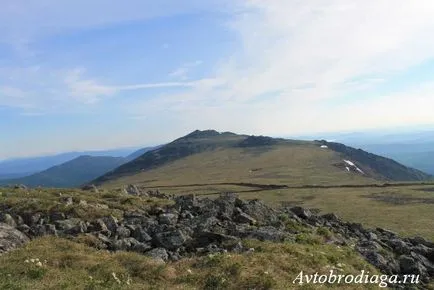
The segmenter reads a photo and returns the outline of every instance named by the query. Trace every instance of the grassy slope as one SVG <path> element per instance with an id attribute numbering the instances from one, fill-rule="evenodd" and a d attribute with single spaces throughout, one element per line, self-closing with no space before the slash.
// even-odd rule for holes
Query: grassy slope
<path id="1" fill-rule="evenodd" d="M 419 235 L 434 241 L 434 192 L 425 191 L 422 189 L 432 189 L 434 186 L 411 186 L 409 187 L 367 188 L 299 189 L 295 190 L 291 189 L 276 190 L 263 192 L 249 193 L 239 194 L 244 198 L 260 198 L 269 203 L 276 204 L 286 203 L 320 209 L 322 213 L 334 212 L 346 220 L 361 223 L 368 227 L 381 227 L 390 229 L 403 235 L 410 236 Z"/>
<path id="2" fill-rule="evenodd" d="M 7 188 L 0 188 L 0 207 L 12 208 L 14 212 L 20 214 L 29 212 L 33 213 L 37 212 L 42 213 L 60 212 L 69 213 L 85 220 L 89 220 L 110 215 L 121 217 L 124 211 L 145 210 L 154 205 L 164 205 L 171 202 L 165 199 L 147 198 L 125 194 L 118 190 L 101 190 L 97 193 L 75 189 L 38 189 L 26 190 Z M 67 197 L 71 197 L 73 201 L 73 205 L 66 205 L 63 200 Z M 86 201 L 86 205 L 80 204 L 80 201 Z"/>
<path id="3" fill-rule="evenodd" d="M 188 259 L 162 265 L 142 255 L 134 253 L 98 251 L 83 244 L 52 237 L 36 239 L 23 247 L 0 257 L 0 289 L 168 289 L 289 289 L 296 288 L 292 282 L 302 270 L 306 274 L 313 274 L 317 272 L 325 274 L 334 269 L 335 274 L 359 274 L 361 270 L 378 273 L 350 248 L 339 248 L 335 246 L 313 244 L 308 241 L 304 244 L 276 244 L 253 241 L 246 241 L 247 245 L 257 250 L 252 254 L 231 254 L 213 255 Z M 377 285 L 352 285 L 334 284 L 332 288 L 347 289 L 377 289 Z M 38 258 L 43 264 L 39 267 L 32 262 L 26 263 L 25 260 Z M 314 285 L 305 284 L 297 289 L 316 289 Z M 113 272 L 120 281 L 115 280 Z"/>
<path id="4" fill-rule="evenodd" d="M 197 257 L 163 265 L 159 264 L 140 254 L 123 252 L 111 253 L 89 247 L 95 241 L 85 235 L 78 237 L 71 241 L 53 237 L 39 238 L 22 247 L 0 257 L 0 289 L 254 289 L 291 289 L 292 282 L 300 271 L 307 273 L 326 273 L 333 268 L 347 274 L 351 273 L 358 274 L 362 268 L 374 274 L 375 270 L 350 248 L 342 248 L 324 244 L 329 232 L 314 232 L 307 230 L 300 234 L 299 244 L 284 243 L 276 244 L 253 241 L 245 241 L 245 246 L 255 248 L 255 252 L 248 254 L 228 254 L 213 256 Z M 111 214 L 117 216 L 123 211 L 135 211 L 166 203 L 167 200 L 152 199 L 126 195 L 118 190 L 102 190 L 98 193 L 72 189 L 62 189 L 62 197 L 56 189 L 33 189 L 28 192 L 20 189 L 2 188 L 0 196 L 0 204 L 12 208 L 17 212 L 45 212 L 56 211 L 73 212 L 86 221 Z M 60 200 L 66 196 L 72 196 L 74 203 L 66 207 Z M 39 259 L 43 266 L 37 266 L 35 262 L 25 260 Z M 108 209 L 91 206 L 97 204 L 108 205 Z M 80 205 L 79 200 L 86 200 L 87 206 Z M 120 279 L 120 285 L 113 277 L 112 272 Z M 362 287 L 348 287 L 348 289 L 366 289 Z M 314 289 L 311 285 L 304 289 Z"/>
<path id="5" fill-rule="evenodd" d="M 149 171 L 145 171 L 135 175 L 123 177 L 103 183 L 105 187 L 114 187 L 130 183 L 140 183 L 149 186 L 183 185 L 187 184 L 229 182 L 244 182 L 297 185 L 304 184 L 356 184 L 371 183 L 375 180 L 356 174 L 347 172 L 332 165 L 343 160 L 340 155 L 330 150 L 324 150 L 313 144 L 298 145 L 289 143 L 281 145 L 252 148 L 221 148 L 213 151 L 200 153 L 174 161 Z"/>

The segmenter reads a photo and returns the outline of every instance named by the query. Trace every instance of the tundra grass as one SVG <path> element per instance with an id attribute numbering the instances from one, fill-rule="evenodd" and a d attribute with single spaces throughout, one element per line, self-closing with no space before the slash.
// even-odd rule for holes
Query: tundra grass
<path id="1" fill-rule="evenodd" d="M 110 253 L 106 251 L 99 251 L 82 244 L 54 237 L 45 237 L 31 241 L 25 246 L 8 253 L 0 257 L 0 289 L 164 289 L 317 289 L 318 285 L 294 285 L 293 281 L 302 270 L 306 274 L 318 273 L 328 274 L 332 268 L 335 273 L 350 274 L 359 274 L 361 270 L 377 273 L 375 269 L 364 261 L 359 255 L 349 248 L 326 245 L 297 244 L 283 243 L 278 244 L 254 241 L 245 241 L 247 246 L 255 249 L 255 252 L 240 254 L 218 254 L 184 259 L 180 261 L 162 264 L 140 254 L 123 252 Z M 325 288 L 353 289 L 378 289 L 377 285 L 335 285 L 324 285 Z"/>

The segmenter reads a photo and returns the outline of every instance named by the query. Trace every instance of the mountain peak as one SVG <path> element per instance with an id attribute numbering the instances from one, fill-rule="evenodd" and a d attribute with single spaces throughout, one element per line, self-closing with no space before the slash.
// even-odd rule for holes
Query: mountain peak
<path id="1" fill-rule="evenodd" d="M 203 138 L 217 136 L 221 134 L 221 133 L 217 132 L 219 131 L 208 129 L 210 130 L 196 130 L 190 133 L 183 138 Z"/>

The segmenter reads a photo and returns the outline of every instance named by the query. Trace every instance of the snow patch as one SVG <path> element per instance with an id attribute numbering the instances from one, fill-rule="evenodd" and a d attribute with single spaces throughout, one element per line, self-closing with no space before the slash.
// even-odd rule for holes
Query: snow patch
<path id="1" fill-rule="evenodd" d="M 326 149 L 329 147 L 326 145 L 322 145 L 321 148 Z"/>
<path id="2" fill-rule="evenodd" d="M 354 166 L 355 168 L 355 165 L 352 161 L 348 160 L 344 160 L 344 162 L 351 166 Z"/>
<path id="3" fill-rule="evenodd" d="M 360 173 L 363 174 L 365 174 L 362 170 L 355 165 L 355 163 L 349 160 L 344 159 L 344 162 L 349 166 L 346 166 L 347 171 L 350 171 L 350 167 L 354 169 Z"/>

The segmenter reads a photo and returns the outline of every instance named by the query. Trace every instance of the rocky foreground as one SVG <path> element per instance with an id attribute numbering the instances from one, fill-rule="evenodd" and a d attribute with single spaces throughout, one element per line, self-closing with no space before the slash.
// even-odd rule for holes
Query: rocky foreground
<path id="1" fill-rule="evenodd" d="M 352 247 L 370 263 L 386 274 L 417 274 L 425 284 L 434 277 L 434 243 L 420 237 L 410 238 L 403 238 L 392 232 L 381 228 L 367 229 L 356 223 L 344 222 L 333 214 L 318 215 L 301 207 L 285 207 L 274 209 L 257 200 L 245 201 L 240 199 L 234 194 L 222 194 L 216 199 L 199 199 L 192 195 L 174 197 L 156 192 L 143 192 L 135 186 L 130 186 L 124 191 L 127 194 L 172 200 L 172 204 L 167 206 L 155 206 L 145 211 L 125 211 L 122 218 L 116 218 L 111 215 L 92 220 L 79 218 L 73 214 L 66 214 L 62 212 L 22 212 L 15 208 L 2 207 L 0 214 L 0 254 L 23 245 L 31 239 L 47 235 L 52 235 L 68 238 L 83 236 L 96 248 L 114 251 L 134 251 L 154 258 L 162 262 L 173 261 L 192 256 L 223 252 L 250 252 L 254 249 L 243 246 L 243 240 L 250 239 L 278 242 L 300 242 L 304 237 L 303 233 L 312 232 L 323 233 L 325 243 Z M 63 196 L 61 201 L 72 206 L 73 199 Z M 85 205 L 86 201 L 79 201 Z"/>

